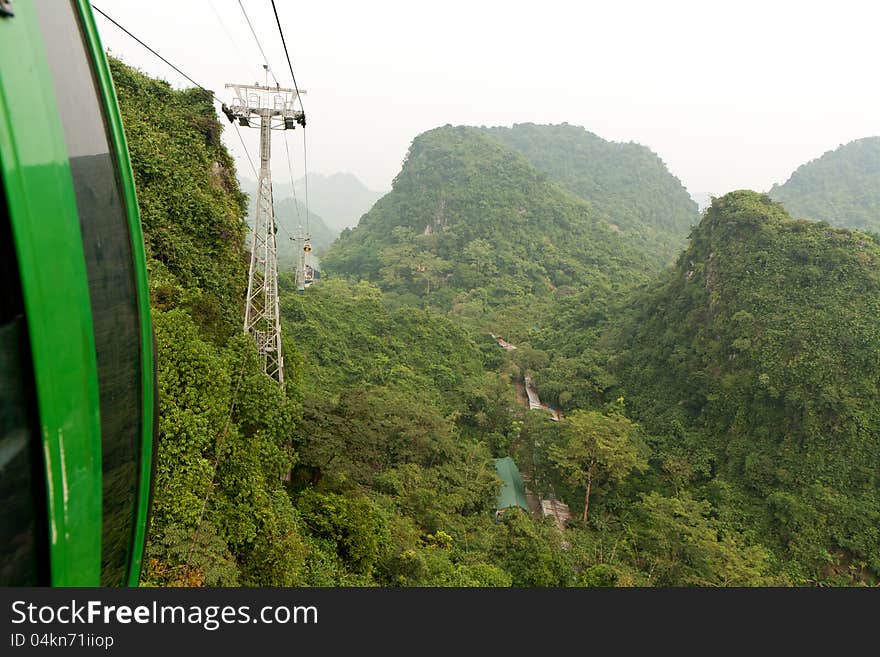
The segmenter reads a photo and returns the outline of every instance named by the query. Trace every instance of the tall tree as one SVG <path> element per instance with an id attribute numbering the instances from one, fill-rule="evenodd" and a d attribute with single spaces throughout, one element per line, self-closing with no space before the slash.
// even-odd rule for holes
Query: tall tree
<path id="1" fill-rule="evenodd" d="M 638 449 L 637 428 L 628 418 L 618 414 L 606 415 L 596 411 L 582 411 L 578 410 L 565 419 L 562 427 L 564 444 L 550 446 L 548 455 L 568 484 L 585 489 L 583 523 L 587 524 L 592 486 L 595 479 L 601 478 L 607 481 L 619 482 L 635 469 L 643 469 L 648 465 Z"/>

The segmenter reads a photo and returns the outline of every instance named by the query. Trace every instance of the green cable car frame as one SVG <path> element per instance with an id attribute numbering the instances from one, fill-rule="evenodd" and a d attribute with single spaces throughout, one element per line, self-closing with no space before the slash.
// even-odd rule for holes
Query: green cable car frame
<path id="1" fill-rule="evenodd" d="M 0 484 L 22 476 L 26 459 L 32 465 L 32 519 L 0 528 L 1 583 L 70 586 L 136 586 L 141 568 L 149 514 L 156 422 L 156 370 L 143 239 L 131 166 L 113 84 L 88 1 L 82 0 L 0 0 L 0 275 L 4 278 L 0 287 L 0 368 Z M 1 495 L 16 496 L 14 504 L 0 496 L 0 505 L 19 508 L 21 485 L 0 487 Z M 33 576 L 21 577 L 16 559 L 36 565 Z"/>

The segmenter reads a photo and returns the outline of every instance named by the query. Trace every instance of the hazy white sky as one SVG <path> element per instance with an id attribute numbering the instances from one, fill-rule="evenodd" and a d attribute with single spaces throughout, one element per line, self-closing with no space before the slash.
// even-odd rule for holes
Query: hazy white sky
<path id="1" fill-rule="evenodd" d="M 691 192 L 721 194 L 740 187 L 765 191 L 775 182 L 783 182 L 797 166 L 853 139 L 880 134 L 880 86 L 878 82 L 880 3 L 866 0 L 729 0 L 483 1 L 392 1 L 276 0 L 300 88 L 306 89 L 310 172 L 350 171 L 371 188 L 387 191 L 414 136 L 443 124 L 504 125 L 520 122 L 577 124 L 609 140 L 638 142 L 652 148 Z M 262 59 L 236 0 L 95 0 L 95 4 L 224 100 L 224 83 L 262 80 Z M 102 17 L 96 16 L 105 46 L 122 59 L 179 87 L 188 83 Z M 242 0 L 280 83 L 291 85 L 269 0 Z M 225 120 L 225 141 L 236 156 L 240 173 L 252 176 L 235 133 Z M 273 177 L 280 181 L 289 175 L 281 141 L 274 148 Z M 298 128 L 291 143 L 295 178 L 303 172 L 301 132 Z M 257 158 L 258 130 L 242 129 L 253 158 Z"/>

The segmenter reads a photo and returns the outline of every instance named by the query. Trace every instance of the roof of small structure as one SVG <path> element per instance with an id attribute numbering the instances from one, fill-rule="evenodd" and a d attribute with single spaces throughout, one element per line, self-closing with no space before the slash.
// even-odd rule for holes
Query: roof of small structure
<path id="1" fill-rule="evenodd" d="M 522 477 L 515 463 L 511 457 L 495 458 L 496 473 L 503 483 L 499 491 L 496 503 L 496 509 L 500 510 L 515 506 L 519 506 L 529 513 L 530 509 L 525 494 L 525 489 Z"/>

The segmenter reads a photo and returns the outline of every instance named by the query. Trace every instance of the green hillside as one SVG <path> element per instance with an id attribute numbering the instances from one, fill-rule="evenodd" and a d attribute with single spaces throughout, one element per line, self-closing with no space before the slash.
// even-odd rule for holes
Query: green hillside
<path id="1" fill-rule="evenodd" d="M 403 168 L 394 181 L 392 191 L 377 202 L 356 228 L 345 231 L 322 259 L 326 272 L 374 282 L 406 303 L 441 308 L 485 326 L 490 325 L 521 336 L 555 299 L 585 284 L 606 290 L 622 289 L 659 267 L 660 259 L 637 248 L 636 240 L 615 231 L 588 203 L 555 185 L 520 154 L 474 128 L 446 126 L 421 134 L 413 142 Z"/>
<path id="2" fill-rule="evenodd" d="M 240 334 L 249 258 L 245 245 L 245 197 L 240 191 L 232 159 L 220 141 L 221 130 L 210 95 L 201 90 L 178 91 L 111 58 L 110 62 L 130 151 L 147 250 L 152 312 L 158 347 L 159 444 L 151 525 L 142 582 L 157 585 L 290 585 L 298 580 L 307 549 L 293 509 L 279 476 L 293 464 L 292 432 L 299 410 L 260 370 L 252 341 Z M 268 403 L 272 410 L 268 414 L 259 406 Z"/>
<path id="3" fill-rule="evenodd" d="M 490 512 L 498 484 L 485 435 L 508 429 L 512 389 L 498 385 L 498 377 L 484 370 L 484 353 L 463 330 L 441 315 L 420 309 L 390 307 L 377 287 L 364 283 L 353 285 L 341 280 L 323 281 L 300 295 L 285 278 L 281 298 L 284 330 L 288 338 L 288 369 L 298 380 L 304 416 L 295 431 L 298 460 L 290 487 L 297 506 L 316 539 L 306 565 L 307 580 L 319 585 L 359 584 L 402 585 L 509 585 L 513 580 L 495 555 L 508 539 L 492 525 Z"/>
<path id="4" fill-rule="evenodd" d="M 606 344 L 609 368 L 620 380 L 608 388 L 625 397 L 632 417 L 639 420 L 652 437 L 658 470 L 678 487 L 694 486 L 721 508 L 721 514 L 747 534 L 771 546 L 794 578 L 810 582 L 876 581 L 880 570 L 880 369 L 880 244 L 866 234 L 790 219 L 782 206 L 754 192 L 735 192 L 715 200 L 677 263 L 655 287 L 637 297 L 620 323 L 616 338 Z"/>
<path id="5" fill-rule="evenodd" d="M 322 279 L 300 293 L 288 271 L 279 277 L 286 381 L 282 389 L 260 372 L 253 341 L 240 333 L 248 266 L 246 205 L 209 96 L 201 90 L 177 91 L 114 60 L 111 64 L 129 145 L 144 227 L 159 364 L 159 438 L 154 507 L 142 583 L 163 586 L 725 586 L 811 584 L 877 584 L 880 570 L 880 243 L 868 234 L 790 218 L 781 205 L 750 191 L 716 198 L 672 268 L 662 250 L 686 224 L 676 213 L 652 215 L 652 202 L 676 189 L 660 165 L 640 193 L 632 180 L 602 201 L 574 194 L 575 180 L 623 181 L 619 162 L 658 161 L 644 149 L 606 160 L 578 155 L 569 180 L 551 170 L 561 160 L 570 126 L 517 126 L 507 132 L 447 126 L 417 136 L 391 191 L 327 250 Z M 493 459 L 513 459 L 530 494 L 569 506 L 569 522 L 512 507 L 496 517 L 500 485 Z M 528 409 L 525 375 L 562 415 Z M 610 227 L 614 197 L 633 201 L 622 222 Z M 502 333 L 519 348 L 505 352 L 486 333 Z M 523 153 L 543 149 L 547 170 Z M 279 222 L 297 208 L 279 201 Z M 593 139 L 578 127 L 571 142 Z M 515 137 L 526 141 L 515 149 L 501 142 Z M 620 146 L 595 143 L 596 153 Z"/>
<path id="6" fill-rule="evenodd" d="M 316 251 L 322 250 L 331 244 L 338 236 L 338 232 L 327 225 L 323 218 L 311 211 L 307 212 L 303 202 L 298 198 L 287 196 L 280 200 L 276 199 L 274 204 L 275 216 L 279 229 L 276 235 L 277 245 L 277 255 L 279 271 L 290 271 L 295 267 L 297 260 L 297 247 L 292 237 L 299 235 L 299 228 L 308 229 L 313 247 Z M 256 185 L 247 180 L 244 189 L 248 196 L 247 224 L 252 228 L 256 204 Z M 272 189 L 278 195 L 277 182 Z"/>
<path id="7" fill-rule="evenodd" d="M 356 225 L 360 219 L 384 193 L 369 189 L 356 177 L 350 173 L 339 172 L 328 175 L 309 171 L 308 182 L 308 194 L 310 210 L 321 217 L 325 224 L 336 233 Z M 274 180 L 274 191 L 277 203 L 294 196 L 302 201 L 306 198 L 306 178 L 300 178 L 292 184 L 283 180 Z M 249 194 L 256 189 L 256 181 L 244 179 L 243 187 Z"/>
<path id="8" fill-rule="evenodd" d="M 305 231 L 307 226 L 305 221 L 306 213 L 305 207 L 297 200 L 292 198 L 288 198 L 275 204 L 275 217 L 280 229 L 276 235 L 278 271 L 290 271 L 294 269 L 297 263 L 299 244 L 290 237 L 299 236 L 299 226 Z M 311 237 L 311 243 L 314 250 L 318 254 L 328 247 L 339 234 L 328 227 L 321 218 L 313 213 L 309 213 L 308 231 Z"/>
<path id="9" fill-rule="evenodd" d="M 597 215 L 638 241 L 648 250 L 659 253 L 670 263 L 683 245 L 689 229 L 700 220 L 697 205 L 678 179 L 671 174 L 662 160 L 647 147 L 634 143 L 609 142 L 581 127 L 567 124 L 555 125 L 526 124 L 515 124 L 512 128 L 500 127 L 484 128 L 487 134 L 526 156 L 530 163 L 564 188 L 591 203 Z"/>
<path id="10" fill-rule="evenodd" d="M 784 184 L 773 186 L 768 193 L 772 198 L 783 203 L 790 214 L 795 217 L 828 222 L 833 225 L 880 233 L 880 137 L 868 137 L 845 144 L 799 167 Z"/>

